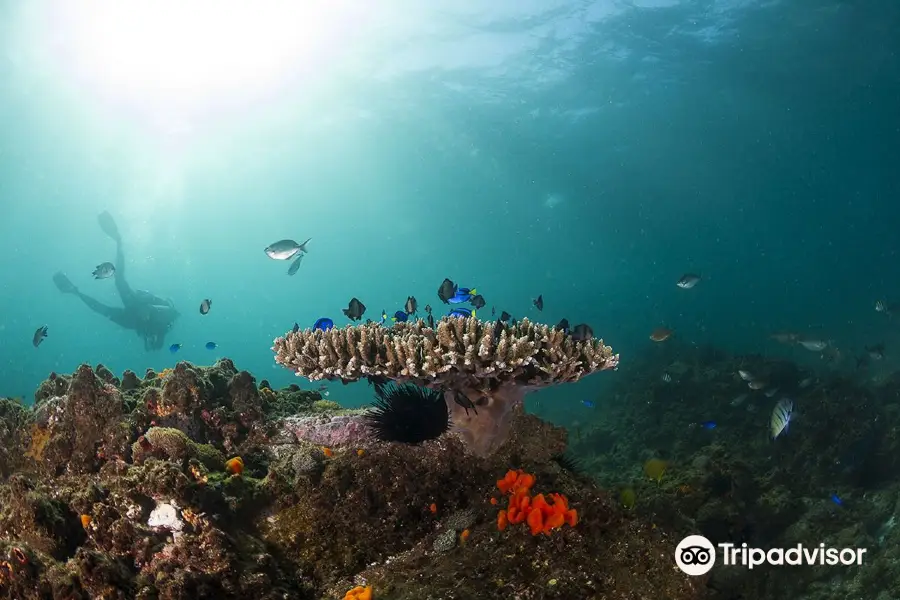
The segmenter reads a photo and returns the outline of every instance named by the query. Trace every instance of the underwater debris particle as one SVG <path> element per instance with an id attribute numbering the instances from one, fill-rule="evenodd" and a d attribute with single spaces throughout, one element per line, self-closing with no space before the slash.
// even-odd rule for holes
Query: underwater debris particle
<path id="1" fill-rule="evenodd" d="M 661 480 L 668 467 L 668 462 L 664 460 L 654 458 L 646 461 L 643 468 L 646 475 L 650 478 L 656 480 L 658 484 Z"/>

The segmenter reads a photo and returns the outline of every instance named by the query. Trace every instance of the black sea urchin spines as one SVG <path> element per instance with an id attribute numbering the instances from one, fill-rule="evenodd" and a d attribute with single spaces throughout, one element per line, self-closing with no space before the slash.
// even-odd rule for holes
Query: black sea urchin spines
<path id="1" fill-rule="evenodd" d="M 581 459 L 575 455 L 569 452 L 562 453 L 552 457 L 552 460 L 558 464 L 563 469 L 569 472 L 576 477 L 586 475 L 586 470 L 585 465 Z"/>
<path id="2" fill-rule="evenodd" d="M 376 438 L 382 441 L 416 444 L 438 437 L 450 429 L 450 416 L 442 392 L 409 384 L 397 385 L 392 383 L 380 387 L 380 392 L 373 403 L 372 408 L 366 416 L 367 423 L 373 429 Z"/>

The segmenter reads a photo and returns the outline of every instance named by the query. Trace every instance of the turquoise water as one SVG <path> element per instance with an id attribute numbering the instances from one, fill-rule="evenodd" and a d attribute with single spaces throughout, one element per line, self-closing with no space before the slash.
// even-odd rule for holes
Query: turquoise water
<path id="1" fill-rule="evenodd" d="M 417 9 L 394 2 L 377 9 L 351 3 L 327 10 L 270 5 L 223 20 L 210 8 L 187 11 L 174 3 L 136 17 L 94 5 L 79 16 L 59 1 L 0 4 L 0 249 L 0 395 L 29 397 L 50 371 L 70 372 L 81 362 L 103 363 L 115 371 L 171 367 L 180 359 L 206 364 L 223 355 L 277 386 L 295 382 L 292 374 L 274 365 L 270 342 L 297 322 L 306 328 L 323 315 L 345 325 L 341 310 L 354 295 L 367 305 L 370 319 L 400 309 L 409 294 L 438 308 L 436 289 L 445 276 L 485 294 L 489 307 L 548 322 L 586 322 L 622 355 L 621 371 L 631 358 L 654 350 L 647 336 L 658 325 L 670 326 L 682 340 L 740 351 L 773 352 L 768 335 L 781 328 L 819 334 L 854 352 L 865 344 L 900 341 L 873 303 L 900 299 L 897 276 L 900 172 L 900 59 L 897 38 L 900 8 L 896 3 L 683 2 L 665 0 L 635 2 L 433 2 Z M 145 351 L 141 340 L 56 290 L 50 277 L 60 269 L 83 291 L 108 304 L 117 302 L 112 280 L 92 280 L 94 266 L 115 259 L 115 246 L 96 224 L 100 211 L 111 211 L 122 233 L 130 283 L 173 300 L 181 314 L 165 343 L 184 343 L 181 352 Z M 262 252 L 274 240 L 310 238 L 309 253 L 295 277 Z M 608 386 L 600 377 L 546 393 L 573 403 Z M 365 383 L 340 390 L 340 401 L 354 405 L 370 399 Z M 705 277 L 695 290 L 681 290 L 674 284 L 685 271 Z M 50 335 L 38 349 L 31 346 L 32 333 L 47 324 Z M 203 298 L 214 300 L 208 316 L 198 313 Z M 531 307 L 538 293 L 545 299 L 543 314 Z"/>

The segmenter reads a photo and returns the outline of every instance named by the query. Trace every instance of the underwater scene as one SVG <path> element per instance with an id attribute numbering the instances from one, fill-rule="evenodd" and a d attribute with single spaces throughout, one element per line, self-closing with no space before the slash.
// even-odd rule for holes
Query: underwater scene
<path id="1" fill-rule="evenodd" d="M 9 0 L 0 8 L 0 600 L 482 600 L 897 600 L 900 594 L 900 4 L 891 0 L 561 0 L 385 2 Z"/>

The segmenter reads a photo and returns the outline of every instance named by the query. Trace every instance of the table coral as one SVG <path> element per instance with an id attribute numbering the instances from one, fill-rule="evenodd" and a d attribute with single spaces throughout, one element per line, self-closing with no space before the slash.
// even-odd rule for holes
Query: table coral
<path id="1" fill-rule="evenodd" d="M 397 382 L 406 382 L 443 391 L 453 424 L 473 453 L 484 456 L 496 450 L 507 437 L 513 409 L 522 404 L 525 394 L 536 389 L 577 380 L 588 374 L 617 367 L 619 358 L 599 339 L 576 340 L 562 330 L 525 319 L 514 325 L 481 321 L 474 316 L 469 318 L 443 318 L 431 329 L 422 320 L 396 324 L 389 328 L 373 323 L 346 327 L 342 329 L 292 331 L 276 339 L 273 346 L 276 362 L 313 381 L 327 379 L 349 382 L 368 377 L 383 378 Z"/>

